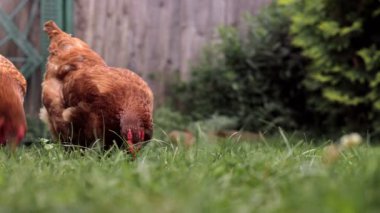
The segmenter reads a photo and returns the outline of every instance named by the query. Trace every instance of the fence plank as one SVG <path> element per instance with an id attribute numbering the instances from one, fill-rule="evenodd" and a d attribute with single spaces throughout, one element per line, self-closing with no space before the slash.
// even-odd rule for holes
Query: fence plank
<path id="1" fill-rule="evenodd" d="M 106 1 L 84 0 L 74 0 L 74 31 L 76 36 L 84 40 L 112 66 L 127 67 L 142 75 L 154 89 L 155 94 L 159 103 L 163 101 L 166 83 L 175 73 L 179 73 L 182 79 L 188 79 L 190 66 L 195 63 L 203 46 L 208 42 L 217 39 L 217 27 L 224 25 L 233 25 L 243 29 L 242 16 L 244 12 L 257 13 L 263 5 L 267 4 L 272 0 L 145 0 L 110 0 Z M 27 100 L 28 112 L 36 114 L 38 108 L 40 96 L 40 83 L 36 77 L 29 80 L 29 86 L 34 92 Z M 0 6 L 6 11 L 11 11 L 17 4 L 18 0 L 0 0 Z M 14 51 L 13 45 L 0 49 L 5 54 L 9 51 Z M 4 34 L 0 28 L 0 41 Z M 37 23 L 35 29 L 39 28 Z M 33 100 L 38 97 L 38 101 Z M 18 20 L 27 20 L 22 18 Z"/>
<path id="2" fill-rule="evenodd" d="M 75 25 L 80 27 L 76 29 L 76 35 L 82 38 L 104 57 L 108 64 L 112 66 L 127 67 L 141 74 L 146 78 L 150 76 L 156 76 L 156 78 L 149 81 L 158 96 L 162 96 L 166 82 L 169 76 L 178 71 L 183 80 L 189 78 L 189 69 L 196 60 L 203 46 L 209 41 L 217 38 L 216 28 L 223 25 L 232 25 L 242 28 L 242 15 L 246 12 L 255 13 L 271 0 L 158 0 L 154 1 L 144 0 L 123 0 L 99 1 L 95 4 L 93 0 L 76 0 Z"/>

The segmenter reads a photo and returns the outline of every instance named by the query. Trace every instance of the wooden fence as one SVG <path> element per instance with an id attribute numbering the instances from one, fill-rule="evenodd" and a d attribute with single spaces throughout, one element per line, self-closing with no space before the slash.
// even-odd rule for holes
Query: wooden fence
<path id="1" fill-rule="evenodd" d="M 203 46 L 209 41 L 217 38 L 217 28 L 224 25 L 233 25 L 242 28 L 242 17 L 245 12 L 255 13 L 270 0 L 137 0 L 115 0 L 109 1 L 77 0 L 75 4 L 76 24 L 76 35 L 86 41 L 98 52 L 103 56 L 109 65 L 129 68 L 141 74 L 146 78 L 154 76 L 153 80 L 149 80 L 149 84 L 155 89 L 158 104 L 162 100 L 167 79 L 177 71 L 183 79 L 187 79 L 189 75 L 189 69 L 196 60 Z"/>
<path id="2" fill-rule="evenodd" d="M 158 102 L 162 101 L 163 97 L 166 79 L 170 79 L 171 75 L 178 71 L 183 80 L 189 77 L 189 68 L 195 63 L 202 48 L 207 42 L 217 39 L 217 28 L 224 25 L 231 25 L 242 28 L 242 15 L 247 12 L 254 14 L 271 0 L 106 0 L 74 0 L 75 16 L 74 31 L 76 36 L 84 40 L 105 59 L 110 66 L 127 67 L 142 75 L 146 79 L 150 79 L 149 83 L 154 89 Z M 38 105 L 34 99 L 39 99 L 39 89 L 35 89 L 35 94 L 31 94 L 28 102 Z M 0 5 L 6 9 L 18 1 L 0 0 Z M 31 87 L 40 88 L 40 82 L 35 79 L 30 81 Z M 32 113 L 36 111 L 35 107 L 31 107 L 28 111 Z M 157 76 L 151 80 L 150 76 Z"/>

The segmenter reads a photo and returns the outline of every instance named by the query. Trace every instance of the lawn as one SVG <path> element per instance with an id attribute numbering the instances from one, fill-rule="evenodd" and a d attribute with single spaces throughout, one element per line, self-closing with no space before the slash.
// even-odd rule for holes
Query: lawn
<path id="1" fill-rule="evenodd" d="M 331 141 L 319 141 L 319 145 L 311 145 L 311 139 L 289 136 L 270 137 L 265 140 L 245 142 L 223 141 L 208 144 L 207 139 L 200 138 L 195 146 L 190 149 L 177 148 L 161 141 L 154 141 L 144 149 L 134 161 L 128 155 L 117 149 L 104 153 L 96 149 L 84 151 L 64 151 L 60 146 L 48 144 L 21 148 L 14 153 L 5 148 L 0 151 L 0 212 L 148 212 L 378 212 L 380 208 L 380 149 L 363 144 L 359 147 L 344 151 L 336 162 L 327 164 L 322 160 L 324 151 L 323 147 Z"/>

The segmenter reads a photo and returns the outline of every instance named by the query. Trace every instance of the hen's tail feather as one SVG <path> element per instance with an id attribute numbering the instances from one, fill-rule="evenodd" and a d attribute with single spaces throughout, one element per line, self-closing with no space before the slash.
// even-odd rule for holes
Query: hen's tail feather
<path id="1" fill-rule="evenodd" d="M 44 25 L 44 31 L 48 34 L 49 38 L 51 38 L 58 34 L 64 33 L 63 32 L 57 25 L 54 21 L 50 20 L 51 21 L 47 21 Z"/>

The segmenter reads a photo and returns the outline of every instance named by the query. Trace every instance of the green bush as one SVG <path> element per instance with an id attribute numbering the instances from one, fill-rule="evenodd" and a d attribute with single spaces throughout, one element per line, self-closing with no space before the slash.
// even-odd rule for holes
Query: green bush
<path id="1" fill-rule="evenodd" d="M 179 95 L 175 102 L 181 111 L 190 115 L 194 119 L 207 119 L 215 114 L 238 118 L 238 127 L 250 130 L 267 130 L 275 126 L 281 126 L 286 129 L 311 130 L 318 133 L 337 133 L 351 131 L 370 132 L 379 135 L 380 129 L 380 0 L 347 1 L 341 0 L 280 0 L 274 2 L 257 16 L 247 18 L 247 29 L 244 34 L 233 28 L 225 27 L 220 30 L 221 43 L 208 46 L 199 65 L 193 68 L 193 74 L 190 82 L 177 85 Z"/>
<path id="2" fill-rule="evenodd" d="M 380 1 L 376 0 L 348 1 L 342 0 L 280 0 L 280 4 L 285 6 L 291 19 L 291 34 L 293 38 L 293 45 L 302 48 L 302 54 L 310 60 L 304 84 L 308 91 L 308 105 L 315 110 L 320 119 L 320 126 L 332 129 L 338 129 L 343 127 L 347 130 L 366 131 L 372 131 L 379 132 L 380 128 L 378 124 L 380 107 L 380 26 Z"/>
<path id="3" fill-rule="evenodd" d="M 306 100 L 306 95 L 302 82 L 305 76 L 304 67 L 306 62 L 301 55 L 299 49 L 293 47 L 289 33 L 290 21 L 275 3 L 264 10 L 257 17 L 247 17 L 247 33 L 239 33 L 235 28 L 227 27 L 220 29 L 221 42 L 207 47 L 199 65 L 193 68 L 191 81 L 178 86 L 179 95 L 176 102 L 182 111 L 189 114 L 195 119 L 206 119 L 215 114 L 236 117 L 238 121 L 238 128 L 257 131 L 270 129 L 275 126 L 282 126 L 286 128 L 301 128 L 306 123 L 311 123 L 312 116 L 308 116 L 308 110 L 305 106 Z"/>

